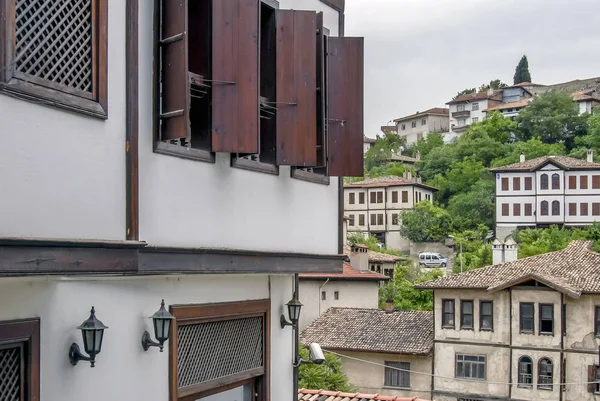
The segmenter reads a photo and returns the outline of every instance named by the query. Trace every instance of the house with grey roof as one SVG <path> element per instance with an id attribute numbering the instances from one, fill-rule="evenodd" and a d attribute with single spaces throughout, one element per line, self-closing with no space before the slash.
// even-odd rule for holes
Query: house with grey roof
<path id="1" fill-rule="evenodd" d="M 575 401 L 600 399 L 600 376 L 598 348 L 600 344 L 600 253 L 592 251 L 592 241 L 573 241 L 566 249 L 485 267 L 423 283 L 415 288 L 434 291 L 433 385 L 432 398 L 439 401 L 483 400 L 534 400 Z"/>
<path id="2" fill-rule="evenodd" d="M 314 321 L 301 333 L 300 340 L 305 345 L 316 341 L 325 350 L 334 352 L 340 356 L 350 383 L 362 393 L 385 394 L 391 397 L 416 397 L 430 399 L 432 363 L 433 333 L 433 313 L 429 311 L 420 311 L 394 310 L 389 304 L 387 310 L 354 308 L 331 308 Z"/>
<path id="3" fill-rule="evenodd" d="M 546 156 L 527 160 L 523 153 L 518 163 L 492 169 L 496 176 L 496 234 L 498 238 L 504 238 L 517 228 L 544 228 L 553 225 L 572 227 L 581 227 L 600 220 L 600 164 L 594 162 L 593 152 L 589 151 L 586 160 L 563 156 Z"/>

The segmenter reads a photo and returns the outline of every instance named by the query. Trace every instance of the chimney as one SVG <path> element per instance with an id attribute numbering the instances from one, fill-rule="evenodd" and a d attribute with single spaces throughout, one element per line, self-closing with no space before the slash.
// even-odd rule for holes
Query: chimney
<path id="1" fill-rule="evenodd" d="M 415 155 L 415 159 L 418 161 L 422 160 L 421 159 L 421 156 L 419 151 L 417 151 Z"/>
<path id="2" fill-rule="evenodd" d="M 511 238 L 510 238 L 505 242 L 504 247 L 504 260 L 505 262 L 509 262 L 516 261 L 518 258 L 518 246 L 516 242 Z"/>
<path id="3" fill-rule="evenodd" d="M 389 314 L 394 312 L 394 303 L 392 299 L 388 299 L 386 300 L 385 309 L 385 313 Z"/>
<path id="4" fill-rule="evenodd" d="M 353 269 L 362 272 L 369 271 L 369 263 L 368 248 L 364 245 L 359 244 L 355 244 L 351 246 L 350 253 L 349 258 L 350 256 L 350 264 Z"/>
<path id="5" fill-rule="evenodd" d="M 412 172 L 411 170 L 407 170 L 406 173 L 406 179 L 408 180 L 412 180 Z"/>
<path id="6" fill-rule="evenodd" d="M 523 153 L 521 153 L 520 156 L 520 162 L 525 162 L 526 160 L 525 154 Z"/>
<path id="7" fill-rule="evenodd" d="M 407 179 L 408 175 L 408 170 L 404 170 L 406 171 L 403 171 L 403 178 L 406 179 Z"/>
<path id="8" fill-rule="evenodd" d="M 492 96 L 494 93 L 494 89 L 490 87 L 488 87 L 487 91 L 487 95 L 490 96 Z"/>
<path id="9" fill-rule="evenodd" d="M 588 149 L 587 152 L 587 161 L 593 163 L 594 161 L 593 151 L 590 149 Z"/>
<path id="10" fill-rule="evenodd" d="M 493 257 L 492 264 L 494 265 L 502 263 L 504 263 L 504 242 L 498 239 L 495 239 L 492 245 L 493 251 Z"/>

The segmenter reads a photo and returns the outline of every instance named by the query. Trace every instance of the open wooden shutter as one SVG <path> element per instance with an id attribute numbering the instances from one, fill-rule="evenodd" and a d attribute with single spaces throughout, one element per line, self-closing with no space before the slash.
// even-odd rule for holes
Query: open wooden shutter
<path id="1" fill-rule="evenodd" d="M 187 0 L 162 0 L 162 35 L 160 39 L 162 74 L 162 98 L 160 115 L 161 123 L 161 140 L 170 140 L 182 138 L 189 138 L 190 134 L 189 105 L 190 106 L 188 75 L 187 11 Z"/>
<path id="2" fill-rule="evenodd" d="M 587 378 L 588 383 L 587 388 L 588 388 L 588 392 L 593 393 L 595 392 L 596 386 L 595 379 L 596 381 L 596 375 L 597 365 L 588 365 L 588 380 Z"/>
<path id="3" fill-rule="evenodd" d="M 259 64 L 258 60 L 259 50 L 259 12 L 260 0 L 213 0 L 213 59 L 212 106 L 213 110 L 212 121 L 212 150 L 216 152 L 247 153 L 258 153 L 259 123 Z"/>
<path id="4" fill-rule="evenodd" d="M 315 166 L 317 162 L 316 136 L 317 110 L 315 102 L 316 88 L 316 48 L 315 33 L 317 28 L 316 13 L 311 11 L 277 10 L 276 18 L 277 22 L 276 39 L 277 79 L 276 83 L 277 101 L 276 159 L 278 165 L 309 166 Z"/>
<path id="5" fill-rule="evenodd" d="M 328 41 L 327 58 L 328 68 L 327 87 L 328 107 L 328 172 L 330 176 L 360 176 L 364 175 L 363 132 L 363 86 L 364 64 L 364 38 L 330 37 Z"/>
<path id="6" fill-rule="evenodd" d="M 316 122 L 317 120 L 316 133 L 317 162 L 316 166 L 321 167 L 326 167 L 326 117 L 327 113 L 326 90 L 326 38 L 324 30 L 323 14 L 321 11 L 317 16 L 316 52 L 317 56 L 316 60 L 317 76 L 316 74 L 317 86 L 316 101 L 317 111 Z"/>

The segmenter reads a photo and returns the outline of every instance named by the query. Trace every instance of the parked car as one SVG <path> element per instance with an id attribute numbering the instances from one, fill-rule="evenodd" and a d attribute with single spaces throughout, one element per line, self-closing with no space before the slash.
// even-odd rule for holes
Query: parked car
<path id="1" fill-rule="evenodd" d="M 438 267 L 445 268 L 447 265 L 447 259 L 439 253 L 424 252 L 419 254 L 419 265 L 427 267 Z"/>

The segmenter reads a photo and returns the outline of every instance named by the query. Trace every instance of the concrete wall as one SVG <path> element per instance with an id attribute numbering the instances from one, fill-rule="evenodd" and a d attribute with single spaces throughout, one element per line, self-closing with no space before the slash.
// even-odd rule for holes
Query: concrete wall
<path id="1" fill-rule="evenodd" d="M 169 372 L 169 350 L 161 353 L 156 348 L 144 353 L 140 343 L 143 330 L 152 332 L 150 316 L 159 308 L 161 297 L 168 304 L 199 304 L 271 298 L 271 400 L 289 399 L 292 386 L 292 330 L 281 330 L 278 317 L 285 312 L 285 304 L 291 297 L 291 276 L 244 275 L 205 275 L 132 278 L 70 278 L 60 277 L 9 279 L 0 279 L 0 321 L 38 317 L 41 321 L 41 395 L 44 400 L 78 401 L 125 400 L 168 400 Z M 89 309 L 93 304 L 96 309 L 96 316 L 107 325 L 101 352 L 96 359 L 96 367 L 91 370 L 87 362 L 81 362 L 75 367 L 70 365 L 67 355 L 70 344 L 75 341 L 83 349 L 80 331 L 75 328 L 89 317 Z"/>
<path id="2" fill-rule="evenodd" d="M 413 397 L 418 397 L 422 399 L 430 399 L 431 395 L 431 378 L 432 358 L 429 356 L 418 356 L 391 354 L 339 351 L 338 353 L 354 358 L 371 362 L 376 364 L 365 363 L 364 362 L 342 357 L 343 366 L 351 384 L 358 388 L 359 392 L 371 394 L 382 394 L 388 396 Z M 385 367 L 380 365 L 384 365 L 387 362 L 406 362 L 410 363 L 410 370 L 423 374 L 410 373 L 410 389 L 403 389 L 385 386 Z"/>
<path id="3" fill-rule="evenodd" d="M 465 111 L 470 111 L 470 115 L 467 117 L 460 117 L 459 119 L 466 119 L 466 123 L 465 126 L 470 126 L 473 122 L 473 118 L 477 119 L 480 123 L 484 119 L 487 114 L 482 111 L 488 108 L 488 99 L 483 99 L 481 100 L 474 100 L 471 102 L 464 102 L 457 104 L 453 104 L 449 105 L 449 122 L 450 132 L 454 134 L 453 126 L 454 124 L 454 128 L 459 128 L 458 119 L 452 116 L 452 114 L 457 112 L 459 105 L 463 106 Z M 473 110 L 473 104 L 477 102 L 478 110 Z"/>
<path id="4" fill-rule="evenodd" d="M 431 115 L 426 115 L 411 119 L 402 121 L 397 123 L 397 132 L 400 137 L 406 138 L 406 144 L 410 146 L 422 138 L 426 138 L 429 133 L 434 132 L 441 132 L 448 131 L 449 125 L 449 116 Z M 413 122 L 417 124 L 413 129 Z M 404 124 L 404 129 L 401 128 Z"/>
<path id="5" fill-rule="evenodd" d="M 301 331 L 328 309 L 332 307 L 378 308 L 378 296 L 379 282 L 341 281 L 337 281 L 331 280 L 326 283 L 327 279 L 321 281 L 313 280 L 300 280 L 300 295 L 301 301 L 304 305 L 301 312 L 299 326 Z M 321 299 L 321 292 L 326 292 L 326 300 Z M 335 292 L 338 292 L 339 300 L 335 300 Z"/>

